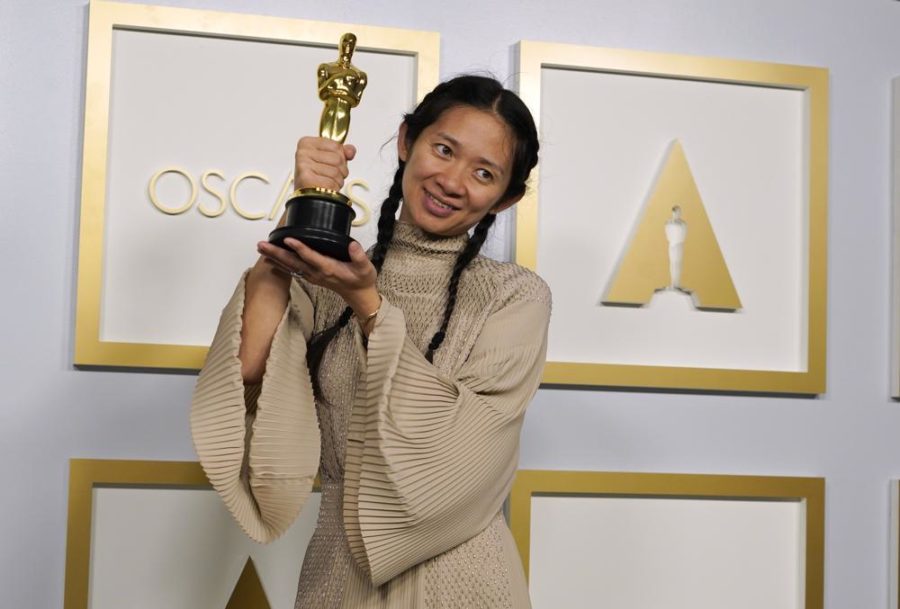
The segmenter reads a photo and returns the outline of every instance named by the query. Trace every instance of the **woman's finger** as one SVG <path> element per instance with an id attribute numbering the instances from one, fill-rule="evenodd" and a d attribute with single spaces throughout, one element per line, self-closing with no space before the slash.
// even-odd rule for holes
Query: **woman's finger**
<path id="1" fill-rule="evenodd" d="M 301 270 L 302 261 L 293 253 L 282 248 L 273 245 L 267 242 L 259 242 L 257 248 L 259 253 L 276 264 L 281 268 L 289 272 L 294 271 Z"/>
<path id="2" fill-rule="evenodd" d="M 299 164 L 295 169 L 296 180 L 301 186 L 297 187 L 325 187 L 334 190 L 339 190 L 347 176 L 349 172 L 346 164 L 337 165 L 315 162 L 304 162 Z"/>
<path id="3" fill-rule="evenodd" d="M 336 142 L 319 138 L 303 138 L 298 145 L 295 155 L 295 159 L 304 159 L 329 164 L 340 164 L 347 162 L 347 156 L 344 149 Z"/>
<path id="4" fill-rule="evenodd" d="M 360 243 L 354 240 L 350 244 L 348 250 L 351 264 L 357 267 L 366 266 L 370 263 L 369 259 Z"/>
<path id="5" fill-rule="evenodd" d="M 287 238 L 284 243 L 291 248 L 299 259 L 314 273 L 329 276 L 335 275 L 335 265 L 341 264 L 333 259 L 317 252 L 300 241 L 292 238 Z"/>
<path id="6" fill-rule="evenodd" d="M 264 254 L 261 254 L 263 261 L 267 264 L 273 267 L 278 271 L 286 274 L 291 275 L 295 272 L 294 270 L 289 268 L 280 261 L 270 257 Z"/>
<path id="7" fill-rule="evenodd" d="M 308 150 L 304 150 L 297 153 L 296 160 L 299 163 L 307 163 L 329 165 L 335 166 L 342 165 L 346 165 L 347 160 L 342 153 L 330 151 Z"/>
<path id="8" fill-rule="evenodd" d="M 346 169 L 343 170 L 338 167 L 317 164 L 311 167 L 310 171 L 317 176 L 321 181 L 326 181 L 333 186 L 329 187 L 333 190 L 339 190 L 343 183 L 346 176 Z"/>

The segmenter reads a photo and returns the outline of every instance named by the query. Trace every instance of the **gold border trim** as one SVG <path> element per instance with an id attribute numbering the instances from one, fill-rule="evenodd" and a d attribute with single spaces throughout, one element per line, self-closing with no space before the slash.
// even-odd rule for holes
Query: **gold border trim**
<path id="1" fill-rule="evenodd" d="M 312 21 L 237 13 L 230 13 L 91 0 L 89 14 L 79 248 L 74 364 L 86 366 L 110 366 L 196 370 L 202 367 L 207 351 L 206 346 L 114 342 L 100 340 L 105 214 L 106 179 L 113 30 L 125 29 L 256 40 L 289 42 L 337 48 L 337 41 L 344 32 L 353 31 L 366 43 L 358 49 L 413 56 L 417 59 L 416 96 L 419 100 L 438 83 L 440 40 L 438 33 L 361 25 Z"/>
<path id="2" fill-rule="evenodd" d="M 806 509 L 804 603 L 805 609 L 823 609 L 824 597 L 825 478 L 775 477 L 731 475 L 628 473 L 572 471 L 519 470 L 512 488 L 509 503 L 509 515 L 510 527 L 521 557 L 526 579 L 529 575 L 531 516 L 531 500 L 534 495 L 567 496 L 611 496 L 689 498 L 785 501 L 803 503 Z"/>
<path id="3" fill-rule="evenodd" d="M 808 160 L 808 210 L 807 237 L 808 310 L 805 337 L 807 344 L 807 369 L 800 372 L 560 362 L 548 362 L 542 379 L 545 384 L 799 394 L 822 394 L 826 389 L 827 259 L 827 236 L 829 72 L 823 68 L 702 57 L 529 41 L 519 41 L 518 49 L 519 94 L 531 110 L 540 129 L 541 103 L 541 70 L 548 67 L 748 85 L 804 91 L 807 102 Z M 534 170 L 530 190 L 517 206 L 514 252 L 516 262 L 532 270 L 536 270 L 539 226 L 538 200 L 540 165 Z"/>

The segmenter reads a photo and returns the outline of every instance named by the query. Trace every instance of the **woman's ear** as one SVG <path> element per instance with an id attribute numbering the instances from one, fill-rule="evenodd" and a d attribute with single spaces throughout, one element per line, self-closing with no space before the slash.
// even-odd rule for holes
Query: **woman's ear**
<path id="1" fill-rule="evenodd" d="M 505 210 L 509 208 L 518 202 L 524 195 L 524 193 L 519 195 L 505 199 L 501 201 L 496 204 L 490 209 L 489 213 L 496 214 Z"/>
<path id="2" fill-rule="evenodd" d="M 406 123 L 402 122 L 399 128 L 397 144 L 398 148 L 398 156 L 401 161 L 405 163 L 408 157 L 408 149 L 406 141 L 407 127 Z"/>

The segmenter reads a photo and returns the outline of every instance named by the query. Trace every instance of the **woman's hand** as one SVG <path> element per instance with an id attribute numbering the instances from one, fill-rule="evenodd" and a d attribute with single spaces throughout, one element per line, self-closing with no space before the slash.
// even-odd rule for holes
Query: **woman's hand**
<path id="1" fill-rule="evenodd" d="M 318 137 L 304 137 L 299 140 L 295 154 L 294 185 L 295 189 L 316 187 L 329 189 L 335 191 L 340 191 L 348 174 L 348 162 L 356 156 L 356 148 L 351 145 L 344 145 L 329 139 Z"/>
<path id="2" fill-rule="evenodd" d="M 257 244 L 259 253 L 290 274 L 299 274 L 309 282 L 332 290 L 342 297 L 353 310 L 359 318 L 364 319 L 380 307 L 380 297 L 375 287 L 377 272 L 360 244 L 354 240 L 348 249 L 350 262 L 342 262 L 318 253 L 294 238 L 287 238 L 284 243 L 290 250 L 283 249 L 264 241 Z"/>
<path id="3" fill-rule="evenodd" d="M 381 300 L 375 286 L 377 272 L 358 242 L 352 241 L 348 249 L 350 262 L 342 262 L 319 253 L 293 238 L 286 238 L 284 242 L 287 249 L 276 246 L 264 241 L 258 243 L 257 248 L 267 266 L 273 265 L 288 274 L 296 276 L 301 275 L 309 282 L 332 290 L 343 298 L 360 319 L 365 319 L 379 308 Z M 294 184 L 296 189 L 318 187 L 339 191 L 348 173 L 347 162 L 356 156 L 356 148 L 351 145 L 345 145 L 320 137 L 304 137 L 298 143 L 295 158 L 295 169 Z M 279 226 L 285 221 L 284 216 Z"/>

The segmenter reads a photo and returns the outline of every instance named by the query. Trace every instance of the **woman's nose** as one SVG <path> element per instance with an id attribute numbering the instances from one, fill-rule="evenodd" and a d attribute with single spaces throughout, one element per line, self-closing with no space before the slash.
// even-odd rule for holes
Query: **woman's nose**
<path id="1" fill-rule="evenodd" d="M 457 196 L 461 195 L 463 191 L 464 177 L 463 175 L 464 169 L 460 163 L 450 163 L 440 172 L 436 178 L 437 183 L 448 196 Z"/>

